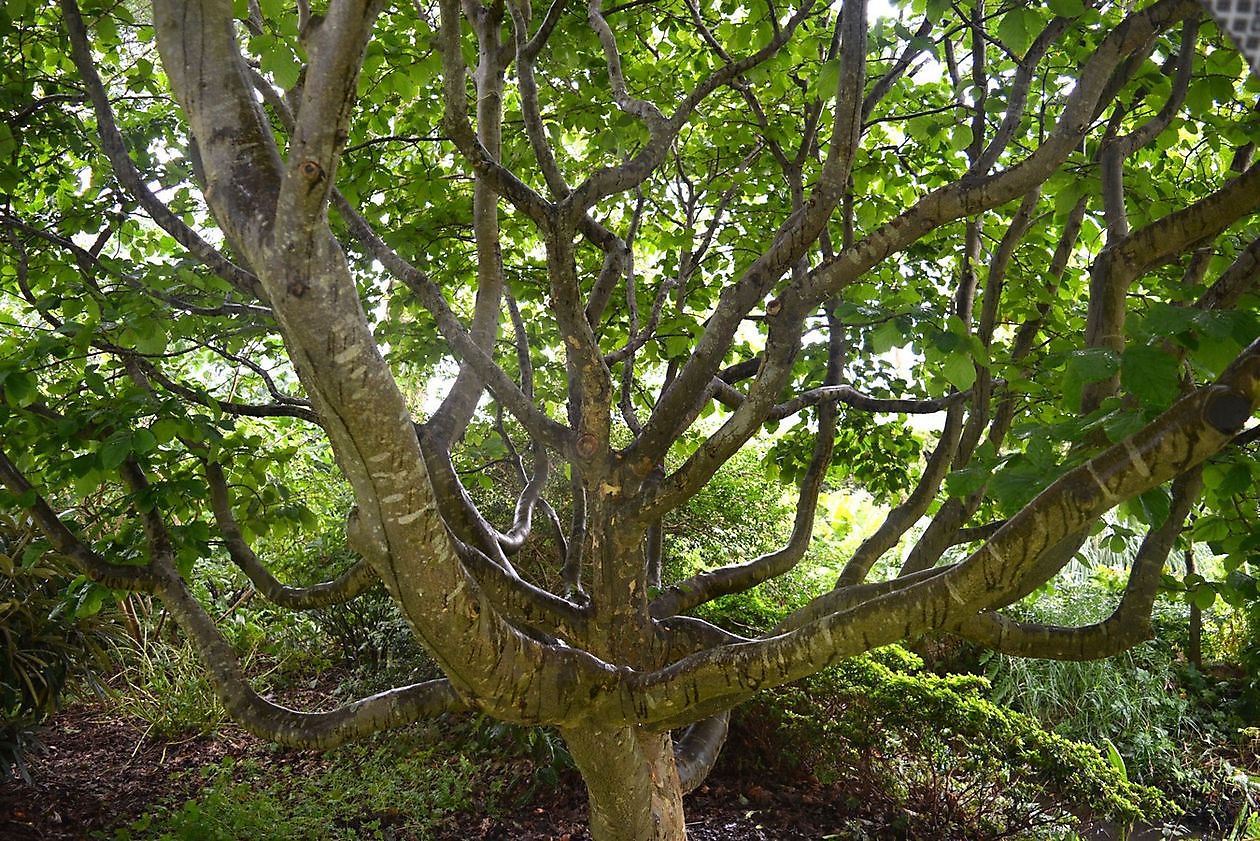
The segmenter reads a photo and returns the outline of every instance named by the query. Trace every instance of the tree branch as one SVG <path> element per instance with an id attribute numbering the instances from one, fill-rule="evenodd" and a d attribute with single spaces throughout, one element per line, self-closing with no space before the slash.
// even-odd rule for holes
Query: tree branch
<path id="1" fill-rule="evenodd" d="M 995 612 L 984 612 L 959 624 L 955 631 L 962 637 L 990 649 L 1017 656 L 1066 660 L 1098 659 L 1113 656 L 1153 636 L 1151 612 L 1159 588 L 1161 575 L 1167 557 L 1184 527 L 1185 520 L 1199 491 L 1201 469 L 1194 469 L 1174 483 L 1172 509 L 1163 525 L 1148 532 L 1140 547 L 1121 601 L 1111 615 L 1100 622 L 1081 627 L 1068 627 L 1019 622 Z"/>
<path id="2" fill-rule="evenodd" d="M 49 540 L 55 551 L 73 561 L 89 578 L 107 587 L 153 593 L 158 585 L 155 571 L 151 562 L 141 566 L 121 565 L 110 563 L 84 543 L 67 527 L 42 495 L 38 493 L 4 451 L 0 449 L 0 480 L 8 491 L 16 497 L 18 505 L 26 511 Z"/>
<path id="3" fill-rule="evenodd" d="M 1231 441 L 1260 403 L 1260 339 L 1241 354 L 1215 384 L 1195 390 L 1141 430 L 1064 475 L 1010 520 L 981 548 L 964 561 L 944 571 L 931 570 L 915 584 L 783 634 L 752 643 L 706 650 L 659 670 L 629 677 L 615 704 L 626 721 L 652 722 L 656 726 L 679 726 L 725 708 L 759 688 L 796 679 L 853 654 L 928 630 L 947 626 L 1001 602 L 1007 593 L 1024 583 L 1025 574 L 1047 548 L 1086 525 L 1117 504 L 1190 470 Z"/>
<path id="4" fill-rule="evenodd" d="M 221 466 L 214 461 L 205 461 L 205 470 L 210 491 L 210 504 L 220 531 L 224 536 L 230 557 L 263 596 L 278 606 L 298 610 L 308 610 L 349 601 L 368 589 L 379 580 L 369 564 L 361 558 L 335 579 L 313 585 L 298 587 L 283 584 L 277 580 L 244 539 L 232 511 L 229 488 Z"/>

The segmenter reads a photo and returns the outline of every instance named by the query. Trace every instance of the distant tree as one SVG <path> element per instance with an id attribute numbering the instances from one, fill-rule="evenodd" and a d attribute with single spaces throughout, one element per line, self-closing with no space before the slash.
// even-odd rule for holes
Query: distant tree
<path id="1" fill-rule="evenodd" d="M 0 96 L 3 486 L 52 544 L 104 587 L 156 593 L 196 646 L 227 709 L 255 733 L 289 744 L 320 748 L 452 709 L 558 728 L 586 782 L 596 839 L 684 838 L 682 795 L 704 778 L 724 737 L 727 711 L 760 689 L 794 680 L 869 648 L 938 630 L 1021 655 L 1097 658 L 1142 640 L 1165 560 L 1196 505 L 1235 567 L 1257 554 L 1253 413 L 1260 395 L 1256 288 L 1260 250 L 1257 81 L 1194 1 L 911 2 L 877 20 L 863 3 L 552 2 L 544 11 L 524 0 L 298 3 L 296 14 L 275 0 L 7 2 L 0 11 L 5 60 Z M 201 561 L 224 548 L 266 598 L 298 610 L 349 599 L 381 580 L 447 677 L 396 689 L 323 713 L 292 712 L 257 695 L 191 585 Z M 691 579 L 661 582 L 660 528 L 757 434 L 784 422 L 773 463 L 800 491 L 790 539 L 762 558 L 720 557 Z M 820 494 L 830 475 L 894 503 L 886 520 L 849 560 L 837 584 L 759 639 L 740 638 L 687 613 L 788 571 L 807 553 Z M 1056 574 L 1091 530 L 1118 525 L 1143 538 L 1116 613 L 1088 628 L 1027 626 L 999 612 Z M 284 480 L 289 461 L 329 443 L 336 462 L 303 492 L 353 495 L 346 528 L 358 562 L 315 586 L 282 585 L 268 570 L 258 541 L 274 530 L 312 528 L 310 508 Z M 513 522 L 492 524 L 478 512 L 451 461 L 477 414 L 500 419 L 498 444 L 521 483 Z M 538 518 L 555 534 L 560 585 L 544 591 L 511 562 Z M 886 580 L 870 572 L 924 516 L 929 524 Z M 939 419 L 924 453 L 905 422 L 912 413 Z M 550 464 L 563 464 L 570 497 L 543 499 Z M 1185 577 L 1191 599 L 1211 600 L 1224 584 Z"/>

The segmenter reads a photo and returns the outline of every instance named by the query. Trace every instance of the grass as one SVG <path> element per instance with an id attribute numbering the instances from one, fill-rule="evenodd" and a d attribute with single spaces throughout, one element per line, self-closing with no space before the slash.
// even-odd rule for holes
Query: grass
<path id="1" fill-rule="evenodd" d="M 146 736 L 171 737 L 192 733 L 210 733 L 220 728 L 227 720 L 227 715 L 206 678 L 205 670 L 187 643 L 182 645 L 148 644 L 140 647 L 132 656 L 125 658 L 125 667 L 121 676 L 126 685 L 114 696 L 117 712 L 146 722 Z"/>
<path id="2" fill-rule="evenodd" d="M 992 698 L 1034 716 L 1068 737 L 1100 745 L 1111 743 L 1118 747 L 1132 769 L 1149 769 L 1167 759 L 1166 752 L 1192 734 L 1184 731 L 1192 724 L 1187 715 L 1189 704 L 1179 691 L 1172 651 L 1165 645 L 1149 641 L 1112 658 L 1080 662 L 1045 660 L 994 655 L 984 659 L 987 673 L 994 685 Z M 1022 619 L 1072 626 L 1095 622 L 1110 611 L 1115 597 L 1092 580 L 1065 584 L 1024 605 Z"/>
<path id="3" fill-rule="evenodd" d="M 1175 642 L 1157 638 L 1109 659 L 1079 662 L 1026 659 L 984 654 L 980 658 L 993 685 L 992 700 L 1035 717 L 1058 734 L 1094 745 L 1116 757 L 1133 780 L 1159 788 L 1186 812 L 1186 821 L 1219 833 L 1242 832 L 1228 837 L 1257 837 L 1249 802 L 1258 787 L 1236 771 L 1241 722 L 1230 710 L 1229 705 L 1217 692 L 1207 692 L 1205 678 L 1179 661 Z M 1118 596 L 1093 575 L 1076 581 L 1057 582 L 1055 588 L 1022 605 L 1022 619 L 1068 625 L 1085 625 L 1107 615 Z M 1161 637 L 1176 639 L 1185 626 L 1185 607 L 1180 602 L 1160 601 L 1154 618 Z"/>
<path id="4" fill-rule="evenodd" d="M 461 810 L 494 811 L 508 781 L 487 776 L 487 768 L 460 754 L 460 746 L 442 743 L 434 726 L 418 726 L 336 749 L 321 756 L 307 753 L 285 755 L 277 761 L 227 760 L 198 771 L 201 792 L 196 799 L 158 807 L 126 828 L 114 830 L 113 841 L 233 841 L 244 838 L 262 841 L 432 838 L 446 817 Z"/>

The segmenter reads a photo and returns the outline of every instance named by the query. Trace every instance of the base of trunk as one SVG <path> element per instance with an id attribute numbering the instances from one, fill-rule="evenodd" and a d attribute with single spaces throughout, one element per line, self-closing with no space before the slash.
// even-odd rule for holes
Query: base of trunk
<path id="1" fill-rule="evenodd" d="M 686 835 L 682 803 L 682 792 L 675 763 L 672 741 L 668 733 L 653 733 L 632 726 L 606 731 L 587 729 L 565 729 L 562 734 L 587 787 L 590 810 L 590 831 L 594 841 L 685 841 Z"/>

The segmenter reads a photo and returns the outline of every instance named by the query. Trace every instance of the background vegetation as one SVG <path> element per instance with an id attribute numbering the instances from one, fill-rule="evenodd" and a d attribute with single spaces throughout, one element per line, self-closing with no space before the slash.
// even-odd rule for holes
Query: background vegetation
<path id="1" fill-rule="evenodd" d="M 1009 658 L 942 638 L 880 650 L 797 684 L 772 690 L 737 711 L 717 774 L 843 792 L 849 830 L 874 837 L 945 838 L 1072 838 L 1081 822 L 1162 825 L 1171 837 L 1192 831 L 1242 839 L 1260 829 L 1254 810 L 1260 792 L 1257 610 L 1216 601 L 1202 614 L 1204 663 L 1196 668 L 1186 658 L 1191 606 L 1185 593 L 1169 589 L 1158 602 L 1158 638 L 1117 657 L 1082 664 Z M 199 769 L 196 798 L 155 804 L 141 819 L 114 829 L 116 839 L 438 838 L 460 811 L 496 815 L 524 809 L 552 786 L 572 784 L 571 763 L 555 735 L 466 716 L 409 728 L 397 740 L 381 737 L 315 757 L 278 762 L 228 758 Z M 216 731 L 228 724 L 194 656 L 156 605 L 87 588 L 45 553 L 35 559 L 18 521 L 7 519 L 5 628 L 6 773 L 26 774 L 36 726 L 65 702 L 103 704 L 110 714 L 139 721 L 150 738 L 174 740 Z M 222 618 L 262 690 L 289 695 L 354 694 L 437 673 L 384 593 L 302 616 L 270 609 L 229 562 L 209 561 L 204 596 Z M 784 485 L 767 479 L 768 447 L 734 461 L 666 532 L 666 556 L 676 577 L 719 563 L 718 553 L 735 543 L 754 553 L 773 546 L 791 526 Z M 835 484 L 825 502 L 835 517 L 819 524 L 811 557 L 793 574 L 708 607 L 706 617 L 733 628 L 763 630 L 830 584 L 871 515 L 873 503 Z M 1108 548 L 1096 540 L 1064 575 L 1020 605 L 1030 618 L 1054 616 L 1087 623 L 1106 613 L 1117 588 Z M 312 558 L 345 552 L 333 528 L 299 546 L 281 534 L 269 544 L 281 569 L 300 580 Z M 503 482 L 481 486 L 484 505 L 511 504 Z M 478 466 L 495 477 L 495 464 Z"/>

